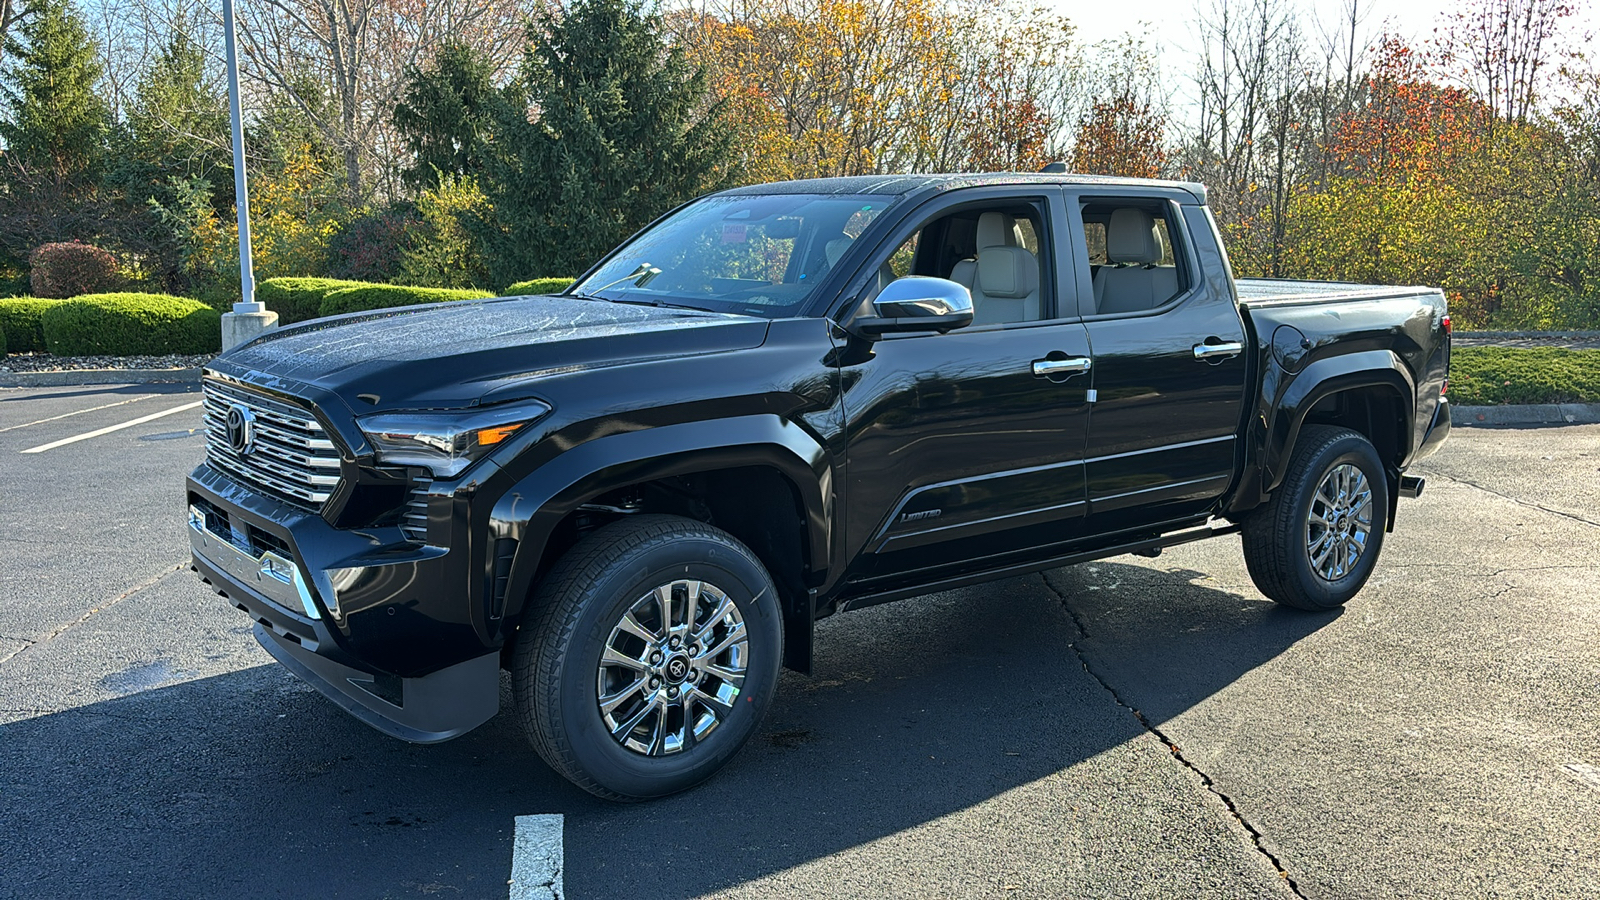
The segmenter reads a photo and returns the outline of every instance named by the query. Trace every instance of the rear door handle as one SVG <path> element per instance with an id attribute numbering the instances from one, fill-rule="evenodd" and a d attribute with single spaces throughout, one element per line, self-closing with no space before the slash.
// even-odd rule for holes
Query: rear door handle
<path id="1" fill-rule="evenodd" d="M 1036 377 L 1067 376 L 1087 372 L 1091 366 L 1091 359 L 1083 357 L 1056 360 L 1037 360 L 1032 363 L 1032 372 Z"/>
<path id="2" fill-rule="evenodd" d="M 1230 342 L 1228 343 L 1209 344 L 1201 343 L 1193 346 L 1193 355 L 1196 360 L 1218 360 L 1239 355 L 1243 349 L 1243 344 L 1239 342 Z"/>

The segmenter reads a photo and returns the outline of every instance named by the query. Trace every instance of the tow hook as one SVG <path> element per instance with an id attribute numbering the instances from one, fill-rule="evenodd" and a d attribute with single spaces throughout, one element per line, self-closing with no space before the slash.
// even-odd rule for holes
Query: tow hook
<path id="1" fill-rule="evenodd" d="M 1406 476 L 1401 476 L 1399 480 L 1399 496 L 1413 500 L 1421 496 L 1425 486 L 1425 479 L 1420 477 Z"/>

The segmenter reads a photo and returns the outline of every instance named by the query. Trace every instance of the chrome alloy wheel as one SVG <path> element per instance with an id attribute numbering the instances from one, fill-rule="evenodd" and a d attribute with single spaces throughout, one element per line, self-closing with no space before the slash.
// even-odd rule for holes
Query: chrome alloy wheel
<path id="1" fill-rule="evenodd" d="M 683 752 L 705 738 L 733 712 L 750 664 L 748 634 L 740 611 L 722 590 L 706 582 L 682 579 L 655 588 L 626 610 L 606 641 L 598 669 L 598 707 L 608 732 L 624 747 L 649 757 Z"/>
<path id="2" fill-rule="evenodd" d="M 1354 465 L 1346 463 L 1334 467 L 1324 475 L 1313 496 L 1306 525 L 1306 547 L 1313 571 L 1325 581 L 1338 581 L 1353 571 L 1367 549 L 1373 522 L 1372 490 L 1364 473 Z"/>

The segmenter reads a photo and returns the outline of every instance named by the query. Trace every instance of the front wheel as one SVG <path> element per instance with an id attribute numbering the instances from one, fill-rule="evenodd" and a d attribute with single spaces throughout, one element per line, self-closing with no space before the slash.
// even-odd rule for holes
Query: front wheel
<path id="1" fill-rule="evenodd" d="M 1306 610 L 1324 610 L 1343 605 L 1359 591 L 1372 572 L 1381 549 L 1388 506 L 1388 487 L 1383 465 L 1369 439 L 1353 430 L 1325 425 L 1309 425 L 1301 430 L 1285 479 L 1270 500 L 1246 519 L 1242 534 L 1245 559 L 1254 584 L 1269 598 L 1283 605 Z"/>
<path id="2" fill-rule="evenodd" d="M 643 800 L 682 791 L 710 777 L 740 749 L 758 725 L 775 691 L 782 650 L 781 612 L 771 578 L 753 553 L 725 531 L 692 520 L 660 514 L 628 518 L 592 533 L 568 552 L 543 581 L 535 599 L 535 612 L 520 630 L 512 667 L 518 715 L 532 746 L 553 769 L 593 794 L 614 800 Z"/>

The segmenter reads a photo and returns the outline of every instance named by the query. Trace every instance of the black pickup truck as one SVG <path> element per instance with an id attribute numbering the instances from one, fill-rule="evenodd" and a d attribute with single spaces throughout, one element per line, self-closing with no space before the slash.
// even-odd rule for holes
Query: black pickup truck
<path id="1" fill-rule="evenodd" d="M 682 790 L 712 775 L 749 738 L 773 697 L 780 666 L 810 671 L 814 620 L 853 607 L 1237 532 L 1253 582 L 1273 601 L 1311 611 L 1346 603 L 1371 574 L 1400 499 L 1423 489 L 1405 470 L 1448 435 L 1449 318 L 1439 290 L 1234 279 L 1200 185 L 1057 174 L 842 178 L 745 187 L 694 200 L 641 231 L 560 295 L 461 302 L 335 317 L 276 331 L 219 357 L 203 376 L 209 453 L 186 483 L 194 563 L 203 580 L 252 619 L 264 648 L 346 710 L 388 735 L 421 743 L 453 739 L 496 714 L 502 667 L 511 673 L 517 714 L 534 748 L 559 773 L 602 797 L 637 800 Z"/>

